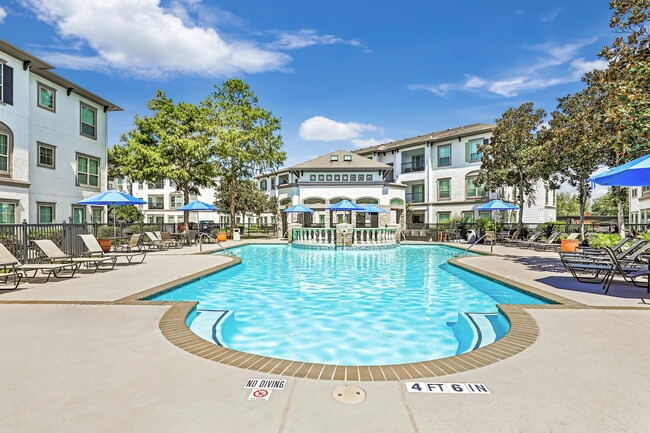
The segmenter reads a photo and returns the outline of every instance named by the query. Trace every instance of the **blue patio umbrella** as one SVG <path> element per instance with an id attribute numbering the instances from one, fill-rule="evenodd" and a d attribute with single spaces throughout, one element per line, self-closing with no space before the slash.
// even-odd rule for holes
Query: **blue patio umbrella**
<path id="1" fill-rule="evenodd" d="M 331 205 L 326 208 L 327 210 L 338 211 L 364 211 L 365 208 L 354 203 L 349 200 L 345 199 Z"/>
<path id="2" fill-rule="evenodd" d="M 589 178 L 592 183 L 607 186 L 650 186 L 650 154 L 631 161 L 618 167 L 611 168 L 605 172 L 594 175 Z"/>
<path id="3" fill-rule="evenodd" d="M 116 190 L 109 190 L 83 200 L 78 201 L 77 204 L 85 205 L 118 206 L 131 205 L 144 204 L 148 203 L 146 201 L 132 196 L 126 193 Z M 114 237 L 116 232 L 115 219 L 113 217 L 114 233 Z"/>
<path id="4" fill-rule="evenodd" d="M 518 210 L 520 207 L 505 202 L 499 199 L 491 200 L 491 201 L 476 207 L 475 210 L 484 211 L 491 211 L 512 210 Z"/>
<path id="5" fill-rule="evenodd" d="M 376 204 L 366 204 L 364 208 L 364 212 L 369 213 L 384 213 L 388 212 L 388 211 L 375 205 Z"/>
<path id="6" fill-rule="evenodd" d="M 297 204 L 283 210 L 282 212 L 289 213 L 312 213 L 315 211 L 310 208 L 306 206 L 301 204 Z"/>
<path id="7" fill-rule="evenodd" d="M 220 209 L 213 205 L 204 202 L 199 200 L 196 200 L 177 208 L 177 210 L 188 211 L 197 211 L 197 220 L 198 218 L 198 211 L 214 211 Z M 202 251 L 202 238 L 203 234 L 199 232 L 199 243 L 200 251 Z M 188 232 L 188 244 L 189 242 L 189 229 Z"/>

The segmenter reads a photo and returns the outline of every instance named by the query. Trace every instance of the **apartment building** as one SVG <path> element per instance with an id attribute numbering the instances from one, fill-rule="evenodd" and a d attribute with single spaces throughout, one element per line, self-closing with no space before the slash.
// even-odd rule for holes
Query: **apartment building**
<path id="1" fill-rule="evenodd" d="M 646 186 L 642 187 L 629 187 L 629 223 L 644 225 L 650 224 L 650 186 Z"/>
<path id="2" fill-rule="evenodd" d="M 351 215 L 344 212 L 330 212 L 327 207 L 345 199 L 361 205 L 375 204 L 388 212 L 375 215 L 367 215 L 363 213 L 354 213 L 355 222 L 359 222 L 357 218 L 369 220 L 363 224 L 385 227 L 389 224 L 399 223 L 402 219 L 405 207 L 405 186 L 387 180 L 392 170 L 390 165 L 361 156 L 346 150 L 337 150 L 297 165 L 258 177 L 260 189 L 272 197 L 277 197 L 280 211 L 297 204 L 303 204 L 314 210 L 314 214 L 289 214 L 280 212 L 282 227 L 286 230 L 287 224 L 296 221 L 308 226 L 330 227 L 334 224 L 346 221 Z"/>
<path id="3" fill-rule="evenodd" d="M 54 66 L 0 39 L 0 223 L 15 223 L 25 221 L 32 223 L 106 221 L 106 206 L 79 206 L 76 202 L 105 190 L 107 185 L 106 167 L 107 163 L 107 134 L 108 114 L 122 108 L 52 72 Z"/>
<path id="4" fill-rule="evenodd" d="M 478 218 L 491 218 L 490 212 L 478 212 L 473 209 L 486 201 L 496 198 L 509 202 L 513 202 L 514 192 L 511 188 L 505 188 L 495 193 L 488 193 L 482 185 L 477 184 L 475 180 L 480 171 L 482 155 L 478 151 L 478 146 L 491 139 L 494 125 L 478 123 L 370 147 L 355 151 L 355 153 L 390 166 L 393 170 L 386 180 L 405 186 L 405 202 L 409 203 L 407 225 L 412 226 L 431 224 L 443 224 L 460 215 L 468 222 L 473 222 Z M 535 195 L 535 204 L 523 208 L 523 222 L 529 224 L 541 223 L 555 220 L 556 214 L 555 192 L 546 188 L 540 180 Z M 507 217 L 511 223 L 517 221 L 519 211 L 513 211 L 509 215 L 502 213 L 500 217 Z"/>

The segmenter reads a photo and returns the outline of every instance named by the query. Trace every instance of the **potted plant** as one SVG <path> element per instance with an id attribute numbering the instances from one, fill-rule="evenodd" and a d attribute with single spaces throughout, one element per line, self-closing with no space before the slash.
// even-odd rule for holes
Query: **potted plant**
<path id="1" fill-rule="evenodd" d="M 97 230 L 97 238 L 99 243 L 101 247 L 104 252 L 109 252 L 111 248 L 111 237 L 114 237 L 113 227 L 105 226 L 100 226 Z"/>

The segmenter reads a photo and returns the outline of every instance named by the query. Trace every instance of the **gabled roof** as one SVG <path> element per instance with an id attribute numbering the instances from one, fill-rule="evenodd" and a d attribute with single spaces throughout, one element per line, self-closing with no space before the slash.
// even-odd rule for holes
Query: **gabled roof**
<path id="1" fill-rule="evenodd" d="M 451 128 L 443 131 L 435 132 L 401 140 L 353 151 L 360 155 L 367 155 L 376 152 L 384 152 L 408 147 L 419 144 L 432 143 L 483 133 L 490 133 L 496 125 L 481 123 L 477 123 L 455 128 Z"/>
<path id="2" fill-rule="evenodd" d="M 339 171 L 347 169 L 354 170 L 387 170 L 393 168 L 386 164 L 358 155 L 346 150 L 337 150 L 297 165 L 288 168 L 290 170 L 323 170 L 327 171 L 331 170 L 335 170 Z M 333 160 L 333 154 L 337 159 Z"/>
<path id="3" fill-rule="evenodd" d="M 0 39 L 0 51 L 4 52 L 17 59 L 23 62 L 23 70 L 29 68 L 32 73 L 48 80 L 79 95 L 86 99 L 104 107 L 106 111 L 122 111 L 122 108 L 111 102 L 79 86 L 52 72 L 53 66 L 34 56 L 9 43 L 4 40 Z"/>

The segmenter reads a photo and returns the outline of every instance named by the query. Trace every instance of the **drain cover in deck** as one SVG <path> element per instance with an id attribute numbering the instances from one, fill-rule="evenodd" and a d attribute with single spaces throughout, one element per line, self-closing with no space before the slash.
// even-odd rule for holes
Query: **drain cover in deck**
<path id="1" fill-rule="evenodd" d="M 358 387 L 345 385 L 347 386 L 341 386 L 334 389 L 332 394 L 334 399 L 339 402 L 345 404 L 356 404 L 361 402 L 365 399 L 366 395 L 365 391 Z"/>

